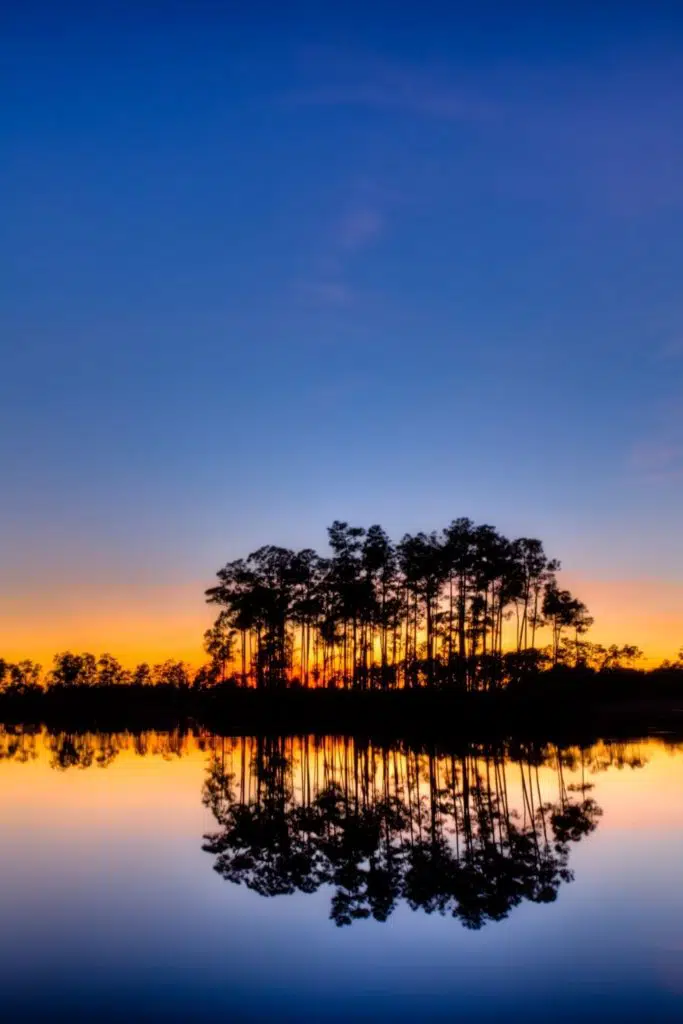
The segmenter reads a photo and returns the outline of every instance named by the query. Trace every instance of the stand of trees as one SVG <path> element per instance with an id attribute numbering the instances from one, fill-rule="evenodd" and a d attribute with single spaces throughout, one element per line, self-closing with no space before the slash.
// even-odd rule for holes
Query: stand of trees
<path id="1" fill-rule="evenodd" d="M 217 585 L 206 591 L 207 600 L 223 609 L 205 637 L 205 648 L 212 660 L 214 676 L 224 680 L 229 674 L 242 685 L 276 689 L 289 685 L 388 690 L 394 688 L 455 688 L 465 691 L 496 689 L 508 681 L 559 663 L 576 666 L 629 664 L 641 654 L 635 646 L 605 649 L 583 639 L 593 621 L 583 603 L 557 583 L 558 561 L 547 556 L 540 540 L 531 538 L 507 539 L 491 527 L 461 517 L 439 532 L 407 534 L 395 545 L 379 524 L 363 529 L 336 520 L 328 530 L 331 553 L 325 557 L 308 548 L 298 552 L 268 545 L 219 569 Z M 550 639 L 549 645 L 539 646 L 541 631 Z"/>
<path id="2" fill-rule="evenodd" d="M 183 661 L 170 660 L 151 666 L 145 662 L 127 670 L 113 655 L 105 654 L 98 657 L 89 652 L 77 653 L 66 651 L 55 655 L 51 669 L 44 673 L 40 664 L 27 659 L 14 663 L 0 657 L 0 697 L 12 699 L 54 697 L 91 693 L 93 697 L 129 693 L 133 707 L 136 696 L 154 691 L 160 698 L 163 693 L 185 695 L 190 699 L 205 693 L 241 689 L 245 678 L 247 688 L 253 688 L 253 673 L 235 673 L 223 647 L 209 643 L 211 661 L 195 669 Z M 513 651 L 504 653 L 500 663 L 505 688 L 532 687 L 547 674 L 540 671 L 546 665 L 552 678 L 563 679 L 577 686 L 587 684 L 596 676 L 627 682 L 654 695 L 652 682 L 660 681 L 669 696 L 683 687 L 683 649 L 676 659 L 665 661 L 659 668 L 646 672 L 626 667 L 641 655 L 639 649 L 631 645 L 607 647 L 584 640 L 578 642 L 578 664 L 576 640 L 564 640 L 560 646 L 557 665 L 553 666 L 549 654 L 541 649 L 531 659 L 525 651 L 519 656 Z M 311 687 L 322 687 L 322 676 L 313 668 L 311 672 Z M 294 676 L 288 683 L 290 688 L 301 690 L 298 678 Z M 206 632 L 214 637 L 219 627 L 213 627 Z M 446 686 L 434 683 L 432 693 L 440 686 L 445 692 Z M 491 690 L 491 679 L 484 688 Z M 377 678 L 371 669 L 371 678 Z"/>
<path id="3" fill-rule="evenodd" d="M 127 669 L 111 654 L 59 652 L 47 672 L 31 660 L 12 662 L 0 658 L 0 695 L 21 696 L 123 687 L 142 691 L 152 686 L 177 693 L 239 687 L 259 690 L 314 689 L 388 692 L 399 690 L 449 691 L 455 694 L 490 693 L 532 685 L 547 669 L 557 677 L 572 669 L 574 679 L 589 683 L 594 673 L 630 672 L 642 653 L 634 644 L 603 646 L 586 639 L 593 621 L 585 604 L 558 583 L 559 562 L 547 555 L 540 540 L 526 537 L 510 540 L 491 526 L 460 517 L 438 532 L 407 534 L 395 544 L 379 524 L 364 528 L 336 520 L 328 529 L 329 553 L 322 555 L 309 548 L 299 551 L 268 545 L 219 569 L 216 585 L 206 590 L 206 600 L 220 610 L 214 623 L 203 635 L 208 662 L 197 669 L 177 660 Z M 683 650 L 654 672 L 667 696 L 680 690 Z"/>

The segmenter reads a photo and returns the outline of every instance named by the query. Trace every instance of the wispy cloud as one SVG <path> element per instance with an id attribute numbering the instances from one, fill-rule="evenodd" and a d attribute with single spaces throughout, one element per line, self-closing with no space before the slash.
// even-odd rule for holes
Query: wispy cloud
<path id="1" fill-rule="evenodd" d="M 316 305 L 338 308 L 352 305 L 357 296 L 353 280 L 354 268 L 365 251 L 380 242 L 387 229 L 388 223 L 386 208 L 390 200 L 390 194 L 366 182 L 352 187 L 350 196 L 342 205 L 338 213 L 332 214 L 320 232 L 317 250 L 313 255 L 310 277 L 296 287 L 299 293 Z"/>
<path id="2" fill-rule="evenodd" d="M 672 98 L 683 88 L 680 62 L 643 60 L 599 70 L 567 62 L 550 67 L 494 62 L 485 68 L 443 63 L 392 60 L 376 54 L 353 55 L 313 49 L 306 60 L 307 82 L 279 96 L 277 101 L 300 107 L 348 108 L 352 110 L 401 115 L 478 127 L 476 142 L 488 147 L 484 179 L 489 175 L 495 189 L 535 198 L 549 194 L 599 205 L 601 210 L 619 218 L 647 215 L 683 205 L 683 114 Z"/>
<path id="3" fill-rule="evenodd" d="M 376 53 L 349 53 L 341 49 L 314 46 L 306 49 L 305 62 L 315 80 L 285 93 L 280 100 L 295 106 L 349 107 L 388 112 L 392 111 L 445 120 L 464 121 L 490 117 L 501 108 L 464 80 L 453 67 L 435 63 L 404 62 Z"/>
<path id="4" fill-rule="evenodd" d="M 490 103 L 471 96 L 459 89 L 430 82 L 416 75 L 394 74 L 383 80 L 314 87 L 289 93 L 284 100 L 289 103 L 304 106 L 361 107 L 383 111 L 398 111 L 447 120 L 470 120 L 490 117 L 495 109 Z"/>

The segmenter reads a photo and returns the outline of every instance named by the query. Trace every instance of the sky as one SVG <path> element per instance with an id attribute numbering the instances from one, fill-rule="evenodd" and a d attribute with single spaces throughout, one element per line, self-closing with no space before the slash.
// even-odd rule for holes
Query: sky
<path id="1" fill-rule="evenodd" d="M 0 19 L 3 226 L 0 241 L 0 652 L 43 659 L 66 647 L 113 651 L 123 659 L 201 656 L 201 633 L 212 617 L 202 598 L 219 566 L 266 543 L 324 548 L 326 526 L 337 518 L 364 526 L 379 521 L 396 540 L 406 531 L 435 529 L 464 514 L 513 536 L 539 536 L 596 619 L 595 640 L 638 643 L 652 659 L 673 655 L 683 641 L 683 11 L 680 4 L 338 4 L 179 2 L 23 3 L 3 4 Z"/>

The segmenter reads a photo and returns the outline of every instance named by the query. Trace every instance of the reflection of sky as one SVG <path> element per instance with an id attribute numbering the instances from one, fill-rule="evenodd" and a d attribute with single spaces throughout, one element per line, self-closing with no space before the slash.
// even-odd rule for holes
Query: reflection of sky
<path id="1" fill-rule="evenodd" d="M 195 1019 L 201 1013 L 232 1014 L 241 1019 L 345 1019 L 376 1015 L 381 1019 L 495 1018 L 506 1013 L 508 1019 L 675 1020 L 683 1008 L 683 802 L 683 757 L 643 744 L 649 763 L 643 769 L 613 769 L 589 777 L 604 813 L 595 832 L 571 847 L 570 862 L 576 881 L 562 886 L 554 905 L 521 904 L 503 921 L 471 933 L 452 920 L 399 907 L 386 924 L 365 921 L 339 930 L 328 920 L 329 892 L 267 899 L 221 880 L 211 868 L 212 858 L 200 850 L 201 836 L 213 824 L 200 799 L 205 764 L 200 754 L 178 761 L 122 756 L 108 768 L 55 772 L 42 763 L 0 763 L 0 810 L 4 824 L 0 892 L 0 974 L 4 1011 L 11 1017 L 19 1002 L 52 1016 L 76 1007 L 84 1018 L 122 1019 L 134 1005 L 138 1018 Z"/>
<path id="2" fill-rule="evenodd" d="M 625 5 L 584 15 L 559 2 L 527 14 L 507 0 L 466 17 L 420 4 L 418 19 L 390 19 L 361 5 L 316 5 L 315 12 L 258 15 L 215 4 L 174 5 L 173 17 L 139 5 L 59 4 L 26 0 L 6 13 L 0 43 L 5 86 L 2 363 L 0 375 L 0 459 L 2 473 L 0 640 L 5 656 L 47 655 L 38 637 L 51 630 L 51 647 L 88 645 L 127 655 L 196 654 L 202 590 L 222 562 L 266 543 L 321 546 L 332 519 L 384 523 L 391 534 L 439 527 L 458 514 L 493 523 L 509 535 L 541 535 L 597 610 L 615 602 L 600 639 L 640 643 L 660 656 L 673 653 L 683 624 L 681 521 L 683 316 L 680 294 L 683 132 L 683 18 L 677 5 Z M 658 619 L 643 621 L 619 597 L 622 579 L 637 590 L 643 578 L 666 588 Z"/>

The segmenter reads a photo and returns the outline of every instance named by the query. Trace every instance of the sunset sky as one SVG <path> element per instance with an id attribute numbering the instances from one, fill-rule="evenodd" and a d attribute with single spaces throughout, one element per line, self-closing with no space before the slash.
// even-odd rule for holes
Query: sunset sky
<path id="1" fill-rule="evenodd" d="M 267 543 L 325 548 L 325 527 L 337 517 L 362 526 L 379 521 L 394 538 L 466 515 L 513 535 L 539 536 L 595 619 L 594 640 L 639 644 L 653 660 L 674 654 L 683 643 L 683 10 L 682 4 L 472 4 L 468 15 L 446 13 L 448 5 L 150 3 L 38 3 L 4 4 L 0 19 L 4 142 L 0 173 L 3 198 L 0 411 L 0 655 L 42 659 L 65 647 L 111 651 L 126 660 L 201 656 L 201 633 L 212 617 L 202 598 L 218 566 Z"/>

